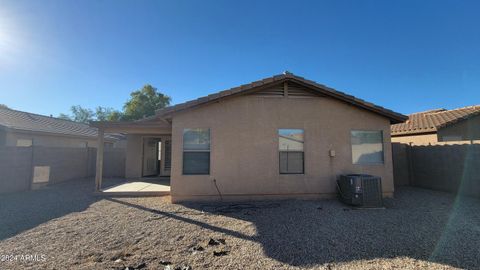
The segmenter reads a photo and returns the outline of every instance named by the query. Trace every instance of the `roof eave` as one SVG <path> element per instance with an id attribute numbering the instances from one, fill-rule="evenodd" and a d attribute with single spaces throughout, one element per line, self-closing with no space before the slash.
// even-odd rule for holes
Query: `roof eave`
<path id="1" fill-rule="evenodd" d="M 391 132 L 391 137 L 398 137 L 411 136 L 424 135 L 433 134 L 437 134 L 437 130 L 420 130 L 416 131 L 398 132 Z"/>

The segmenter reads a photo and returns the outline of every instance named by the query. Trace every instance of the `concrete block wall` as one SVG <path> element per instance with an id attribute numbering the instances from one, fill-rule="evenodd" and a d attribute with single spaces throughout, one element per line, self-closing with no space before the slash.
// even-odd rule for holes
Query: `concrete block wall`
<path id="1" fill-rule="evenodd" d="M 36 146 L 33 150 L 34 171 L 36 167 L 49 167 L 49 172 L 48 181 L 50 184 L 69 180 L 88 177 L 88 148 L 74 148 L 52 147 L 40 147 Z"/>
<path id="2" fill-rule="evenodd" d="M 4 147 L 0 147 L 0 193 L 13 192 L 25 190 L 29 190 L 32 177 L 32 152 L 30 148 Z"/>
<path id="3" fill-rule="evenodd" d="M 392 143 L 393 168 L 394 174 L 394 182 L 395 186 L 405 186 L 410 184 L 409 173 L 408 154 L 409 156 L 409 145 L 400 143 Z"/>
<path id="4" fill-rule="evenodd" d="M 7 193 L 27 190 L 38 185 L 51 184 L 76 179 L 92 177 L 95 175 L 96 155 L 96 148 L 46 147 L 41 146 L 25 147 L 9 147 L 0 147 L 0 193 Z M 119 148 L 106 148 L 104 154 L 104 177 L 124 177 L 125 171 L 125 149 Z"/>
<path id="5" fill-rule="evenodd" d="M 465 195 L 480 197 L 480 144 L 444 145 L 416 146 L 402 145 L 393 145 L 394 174 L 395 184 L 401 185 L 407 182 L 412 186 L 457 193 Z"/>
<path id="6" fill-rule="evenodd" d="M 108 149 L 105 149 L 104 154 L 104 158 L 103 173 L 104 177 L 125 177 L 125 171 L 126 155 L 125 148 L 112 148 Z M 95 159 L 89 159 L 95 163 L 96 158 L 96 151 L 95 153 Z"/>
<path id="7" fill-rule="evenodd" d="M 104 151 L 103 176 L 108 178 L 109 177 L 125 177 L 126 152 L 126 148 L 105 148 Z M 96 148 L 88 148 L 88 177 L 94 177 L 96 170 Z"/>
<path id="8" fill-rule="evenodd" d="M 454 192 L 459 192 L 466 195 L 471 195 L 480 197 L 480 145 L 436 145 L 434 146 L 420 146 L 412 147 L 411 155 L 412 163 L 411 178 L 414 179 L 414 185 L 416 186 Z"/>

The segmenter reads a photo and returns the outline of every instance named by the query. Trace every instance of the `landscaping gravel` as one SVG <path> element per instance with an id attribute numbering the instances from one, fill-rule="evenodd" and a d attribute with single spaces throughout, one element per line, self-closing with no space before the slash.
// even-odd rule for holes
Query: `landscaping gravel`
<path id="1" fill-rule="evenodd" d="M 106 198 L 92 196 L 93 183 L 90 179 L 59 184 L 42 190 L 0 196 L 0 269 L 151 269 L 412 269 L 426 268 L 437 269 L 453 269 L 457 268 L 480 269 L 480 201 L 464 197 L 458 198 L 446 193 L 415 188 L 397 188 L 396 199 L 385 200 L 386 210 L 354 210 L 335 200 L 304 201 L 296 200 L 247 203 L 211 204 L 202 203 L 177 205 L 170 204 L 167 198 L 150 197 L 146 198 Z"/>

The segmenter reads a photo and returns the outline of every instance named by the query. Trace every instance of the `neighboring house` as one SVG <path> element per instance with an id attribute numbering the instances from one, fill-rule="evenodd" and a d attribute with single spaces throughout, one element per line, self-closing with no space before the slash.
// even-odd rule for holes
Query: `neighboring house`
<path id="1" fill-rule="evenodd" d="M 96 147 L 98 134 L 97 129 L 86 124 L 25 112 L 4 108 L 0 108 L 0 146 L 10 146 L 27 147 L 32 146 L 65 147 L 73 147 L 77 148 Z M 125 145 L 125 140 L 124 135 L 118 134 L 106 134 L 104 143 L 106 147 L 120 147 Z"/>
<path id="2" fill-rule="evenodd" d="M 411 114 L 406 122 L 392 125 L 391 130 L 392 138 L 392 142 L 396 142 L 417 145 L 423 145 L 434 144 L 439 142 L 443 142 L 447 143 L 452 142 L 461 143 L 462 141 L 467 142 L 476 140 L 480 140 L 480 105 L 475 105 L 451 110 L 439 109 Z"/>
<path id="3" fill-rule="evenodd" d="M 131 178 L 153 175 L 171 175 L 171 197 L 173 202 L 204 200 L 217 200 L 221 197 L 226 200 L 265 199 L 270 198 L 315 198 L 330 197 L 336 193 L 336 179 L 339 174 L 362 173 L 381 176 L 384 196 L 393 196 L 393 174 L 390 138 L 390 125 L 405 121 L 408 117 L 290 73 L 286 73 L 199 98 L 195 100 L 158 110 L 155 116 L 132 122 L 96 122 L 91 124 L 103 131 L 127 133 L 126 177 Z M 97 182 L 101 182 L 103 160 L 102 149 L 98 149 L 97 172 Z"/>

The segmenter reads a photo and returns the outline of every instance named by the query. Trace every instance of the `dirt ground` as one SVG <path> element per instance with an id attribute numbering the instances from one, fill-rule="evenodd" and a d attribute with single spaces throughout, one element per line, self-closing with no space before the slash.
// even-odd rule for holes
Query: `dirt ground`
<path id="1" fill-rule="evenodd" d="M 173 205 L 163 198 L 112 198 L 96 197 L 92 195 L 93 182 L 88 179 L 59 184 L 42 190 L 0 196 L 0 269 L 130 269 L 359 269 L 417 269 L 421 268 L 442 269 L 466 268 L 480 270 L 480 201 L 462 197 L 458 198 L 446 193 L 413 188 L 398 188 L 394 198 L 385 201 L 386 210 L 353 210 L 335 200 L 305 201 L 297 200 L 226 204 L 193 204 Z"/>

